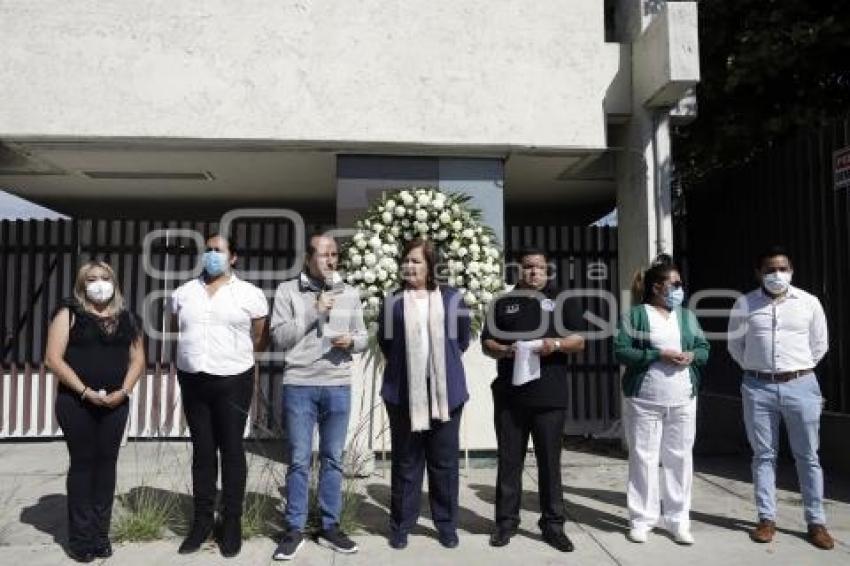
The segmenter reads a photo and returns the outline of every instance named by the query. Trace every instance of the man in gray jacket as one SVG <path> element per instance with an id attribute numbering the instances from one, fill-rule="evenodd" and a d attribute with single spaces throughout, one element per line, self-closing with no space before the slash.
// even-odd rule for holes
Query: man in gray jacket
<path id="1" fill-rule="evenodd" d="M 303 530 L 308 516 L 308 488 L 314 429 L 318 424 L 320 465 L 318 485 L 318 502 L 321 514 L 321 528 L 316 541 L 341 553 L 355 553 L 358 546 L 340 529 L 339 520 L 342 503 L 343 451 L 348 427 L 351 401 L 351 378 L 352 354 L 366 350 L 368 337 L 358 291 L 343 283 L 337 272 L 338 248 L 333 238 L 315 234 L 308 242 L 305 271 L 297 278 L 280 284 L 276 290 L 270 328 L 274 342 L 285 354 L 285 367 L 283 381 L 283 416 L 289 440 L 290 462 L 286 475 L 286 502 L 285 515 L 287 530 L 272 557 L 277 560 L 291 560 L 304 542 Z"/>

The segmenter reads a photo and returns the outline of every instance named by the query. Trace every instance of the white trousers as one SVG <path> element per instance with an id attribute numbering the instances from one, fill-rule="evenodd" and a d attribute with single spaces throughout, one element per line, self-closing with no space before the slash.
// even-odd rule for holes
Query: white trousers
<path id="1" fill-rule="evenodd" d="M 649 529 L 657 526 L 673 532 L 690 529 L 689 518 L 693 472 L 692 448 L 694 443 L 696 424 L 696 397 L 683 406 L 667 406 L 650 403 L 634 398 L 625 398 L 623 415 L 625 434 L 629 449 L 629 473 L 627 489 L 627 503 L 632 528 Z M 659 462 L 663 471 L 659 472 Z"/>

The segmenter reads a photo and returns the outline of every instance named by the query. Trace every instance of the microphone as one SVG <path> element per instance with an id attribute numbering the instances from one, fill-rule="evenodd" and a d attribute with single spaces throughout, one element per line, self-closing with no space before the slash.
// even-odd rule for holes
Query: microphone
<path id="1" fill-rule="evenodd" d="M 338 272 L 334 271 L 327 275 L 325 279 L 324 287 L 324 291 L 333 293 L 337 293 L 342 292 L 344 284 L 342 278 Z"/>

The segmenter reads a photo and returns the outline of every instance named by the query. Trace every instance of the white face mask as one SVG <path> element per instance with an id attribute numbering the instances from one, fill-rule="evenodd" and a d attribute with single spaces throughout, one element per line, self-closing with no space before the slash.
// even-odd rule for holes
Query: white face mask
<path id="1" fill-rule="evenodd" d="M 86 295 L 91 301 L 100 304 L 108 302 L 112 297 L 114 293 L 114 287 L 112 282 L 103 280 L 98 280 L 87 283 L 86 288 Z"/>
<path id="2" fill-rule="evenodd" d="M 775 295 L 784 294 L 788 289 L 792 279 L 792 271 L 785 272 L 775 271 L 764 275 L 763 276 L 762 281 L 763 285 L 767 291 Z"/>

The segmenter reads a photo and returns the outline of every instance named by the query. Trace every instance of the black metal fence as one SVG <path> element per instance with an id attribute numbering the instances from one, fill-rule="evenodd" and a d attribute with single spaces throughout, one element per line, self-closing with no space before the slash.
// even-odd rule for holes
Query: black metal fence
<path id="1" fill-rule="evenodd" d="M 216 222 L 117 220 L 64 220 L 0 221 L 0 366 L 38 367 L 42 365 L 49 320 L 60 299 L 71 294 L 76 271 L 81 262 L 91 258 L 104 259 L 113 267 L 129 308 L 143 316 L 149 325 L 157 329 L 162 324 L 164 303 L 158 300 L 144 313 L 145 300 L 152 292 L 165 295 L 183 281 L 167 277 L 154 277 L 145 264 L 143 245 L 146 236 L 157 230 L 169 230 L 150 242 L 147 266 L 164 272 L 189 269 L 195 260 L 196 247 L 188 237 L 176 235 L 178 230 L 193 230 L 207 235 L 217 228 Z M 565 287 L 606 291 L 616 294 L 617 274 L 616 229 L 566 226 L 509 226 L 506 230 L 505 252 L 509 257 L 515 249 L 531 245 L 547 248 L 556 267 L 558 283 Z M 609 339 L 589 342 L 586 352 L 580 356 L 578 370 L 570 383 L 572 394 L 568 431 L 578 433 L 595 432 L 605 428 L 619 416 L 619 370 L 613 358 Z M 238 267 L 243 270 L 283 270 L 293 265 L 296 248 L 293 223 L 284 220 L 242 219 L 233 223 L 232 240 L 240 258 Z M 146 342 L 146 357 L 151 371 L 168 371 L 172 359 L 170 345 L 150 337 Z M 269 392 L 283 370 L 279 361 L 261 364 L 260 375 Z M 587 309 L 605 318 L 609 304 L 599 299 L 587 299 Z M 279 280 L 251 280 L 271 296 Z M 308 231 L 327 227 L 315 223 L 308 224 Z"/>
<path id="2" fill-rule="evenodd" d="M 769 245 L 780 244 L 787 248 L 792 258 L 794 273 L 793 283 L 819 297 L 827 313 L 830 335 L 830 351 L 818 369 L 827 410 L 850 413 L 850 300 L 846 286 L 850 281 L 850 202 L 847 189 L 835 190 L 833 179 L 834 152 L 850 145 L 850 119 L 844 119 L 824 128 L 800 135 L 774 147 L 747 165 L 717 172 L 698 186 L 686 188 L 686 213 L 677 241 L 680 257 L 686 257 L 688 284 L 691 292 L 703 289 L 731 289 L 746 291 L 756 288 L 753 257 Z M 715 342 L 705 385 L 710 392 L 738 395 L 740 372 L 727 353 L 725 342 Z M 706 329 L 723 330 L 726 319 L 705 320 Z M 715 301 L 713 306 L 728 309 L 732 302 Z"/>

